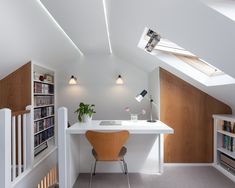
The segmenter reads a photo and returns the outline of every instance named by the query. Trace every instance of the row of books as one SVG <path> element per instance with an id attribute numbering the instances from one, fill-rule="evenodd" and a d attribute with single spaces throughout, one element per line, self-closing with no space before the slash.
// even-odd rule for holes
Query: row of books
<path id="1" fill-rule="evenodd" d="M 34 106 L 49 105 L 54 103 L 54 96 L 34 96 Z"/>
<path id="2" fill-rule="evenodd" d="M 34 122 L 34 133 L 36 133 L 54 125 L 54 117 L 49 117 L 51 118 L 48 118 Z"/>
<path id="3" fill-rule="evenodd" d="M 47 94 L 53 94 L 54 92 L 54 86 L 52 85 L 50 85 L 42 83 L 34 82 L 34 93 Z"/>
<path id="4" fill-rule="evenodd" d="M 35 120 L 38 119 L 45 117 L 50 116 L 54 114 L 54 106 L 48 106 L 50 107 L 46 107 L 38 108 L 34 109 L 34 118 Z"/>
<path id="5" fill-rule="evenodd" d="M 234 138 L 229 136 L 223 135 L 223 142 L 222 144 L 223 148 L 224 148 L 232 152 L 235 150 L 234 139 Z M 222 127 L 224 131 L 231 133 L 235 133 L 235 122 L 232 126 L 232 123 L 227 121 L 225 121 L 224 120 L 223 125 Z"/>
<path id="6" fill-rule="evenodd" d="M 224 131 L 226 131 L 231 133 L 235 133 L 235 123 L 233 123 L 233 126 L 231 122 L 225 121 L 223 123 L 223 127 L 222 125 Z"/>
<path id="7" fill-rule="evenodd" d="M 235 147 L 234 138 L 229 136 L 223 135 L 223 143 L 222 147 L 232 152 L 235 151 Z"/>
<path id="8" fill-rule="evenodd" d="M 45 141 L 54 136 L 54 127 L 53 127 L 49 129 L 48 129 L 45 131 L 38 134 L 34 136 L 34 147 L 36 147 Z"/>

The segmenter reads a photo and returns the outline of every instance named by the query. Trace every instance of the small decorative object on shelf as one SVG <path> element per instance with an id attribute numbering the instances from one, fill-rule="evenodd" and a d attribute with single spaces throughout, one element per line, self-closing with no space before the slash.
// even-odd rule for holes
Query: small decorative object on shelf
<path id="1" fill-rule="evenodd" d="M 45 80 L 49 83 L 53 83 L 53 76 L 49 74 L 45 74 L 44 79 L 45 77 Z"/>
<path id="2" fill-rule="evenodd" d="M 92 121 L 92 117 L 94 113 L 96 113 L 94 109 L 95 107 L 95 105 L 93 104 L 85 104 L 81 102 L 79 105 L 79 108 L 73 113 L 77 113 L 78 114 L 78 118 L 79 122 L 91 123 L 90 122 Z"/>
<path id="3" fill-rule="evenodd" d="M 40 77 L 39 75 L 39 80 L 42 81 L 44 81 L 44 76 L 42 74 Z"/>
<path id="4" fill-rule="evenodd" d="M 146 113 L 146 112 L 143 108 L 140 113 L 136 114 L 137 113 L 132 113 L 130 109 L 130 107 L 125 107 L 125 111 L 129 113 L 130 115 L 130 117 L 131 121 L 136 122 L 138 121 L 138 116 L 141 115 L 145 115 Z"/>

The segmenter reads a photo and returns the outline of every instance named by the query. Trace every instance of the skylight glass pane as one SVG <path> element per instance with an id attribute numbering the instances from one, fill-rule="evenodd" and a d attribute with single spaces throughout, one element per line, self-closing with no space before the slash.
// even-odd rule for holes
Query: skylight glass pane
<path id="1" fill-rule="evenodd" d="M 180 55 L 175 55 L 175 56 L 189 65 L 200 71 L 210 77 L 215 76 L 223 75 L 224 73 L 220 70 L 211 65 L 204 61 L 196 57 L 188 57 Z"/>

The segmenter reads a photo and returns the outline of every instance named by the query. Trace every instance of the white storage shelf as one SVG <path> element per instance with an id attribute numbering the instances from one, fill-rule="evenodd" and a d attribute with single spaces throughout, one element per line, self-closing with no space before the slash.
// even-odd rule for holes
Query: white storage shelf
<path id="1" fill-rule="evenodd" d="M 234 159 L 235 159 L 235 152 L 232 152 L 224 148 L 217 148 L 217 150 L 229 156 Z"/>
<path id="2" fill-rule="evenodd" d="M 55 101 L 55 93 L 54 95 L 55 89 L 55 82 L 54 84 L 55 75 L 54 71 L 48 69 L 44 67 L 34 64 L 33 65 L 32 71 L 33 69 L 32 76 L 32 90 L 33 96 L 32 94 L 33 101 L 35 97 L 45 96 L 49 96 L 53 97 L 53 101 Z M 46 131 L 47 131 L 51 128 L 53 128 L 54 130 L 54 135 L 49 137 L 48 139 L 37 145 L 33 148 L 35 149 L 39 148 L 42 144 L 46 143 L 48 144 L 48 148 L 41 153 L 41 154 L 36 157 L 39 158 L 39 156 L 44 156 L 43 152 L 44 153 L 46 154 L 50 148 L 54 148 L 55 146 L 55 138 L 55 115 L 53 114 L 45 117 L 34 119 L 34 121 L 35 123 L 42 120 L 49 118 L 54 118 L 54 124 L 42 130 L 35 133 L 34 132 L 34 137 L 35 139 L 37 135 L 41 134 Z M 38 83 L 44 85 L 49 85 L 49 87 L 53 87 L 53 93 L 49 93 L 48 91 L 43 91 L 39 93 L 34 93 L 34 87 L 35 83 Z M 47 74 L 52 76 L 52 82 L 48 82 L 47 80 L 41 81 L 36 78 L 36 74 L 39 75 L 43 75 Z M 55 109 L 55 105 L 54 103 L 52 104 L 43 105 L 37 106 L 35 104 L 34 108 L 35 110 L 37 109 L 50 107 L 54 107 L 54 111 Z"/>
<path id="3" fill-rule="evenodd" d="M 217 132 L 223 135 L 224 135 L 235 138 L 235 134 L 233 133 L 232 133 L 225 131 L 221 130 L 217 130 Z"/>
<path id="4" fill-rule="evenodd" d="M 223 114 L 225 115 L 213 115 L 214 121 L 214 166 L 225 175 L 235 182 L 235 178 L 234 171 L 225 164 L 221 159 L 221 153 L 226 155 L 230 157 L 230 159 L 234 159 L 235 161 L 235 149 L 234 151 L 230 151 L 230 150 L 223 147 L 224 141 L 225 136 L 226 136 L 233 139 L 234 144 L 235 146 L 235 133 L 230 132 L 223 130 L 223 127 L 224 121 L 230 122 L 230 123 L 233 129 L 233 126 L 235 126 L 235 116 L 233 115 Z M 226 145 L 227 145 L 228 141 L 225 141 Z M 231 145 L 229 145 L 226 147 L 231 147 Z M 229 143 L 231 144 L 230 140 Z"/>

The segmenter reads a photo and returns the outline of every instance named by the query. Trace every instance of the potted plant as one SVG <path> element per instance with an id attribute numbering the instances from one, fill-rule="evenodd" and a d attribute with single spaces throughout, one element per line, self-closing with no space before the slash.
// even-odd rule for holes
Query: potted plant
<path id="1" fill-rule="evenodd" d="M 90 123 L 92 119 L 92 115 L 95 113 L 96 113 L 94 109 L 95 105 L 93 104 L 85 104 L 81 102 L 79 105 L 79 108 L 74 112 L 78 114 L 78 118 L 79 122 L 81 122 Z"/>

